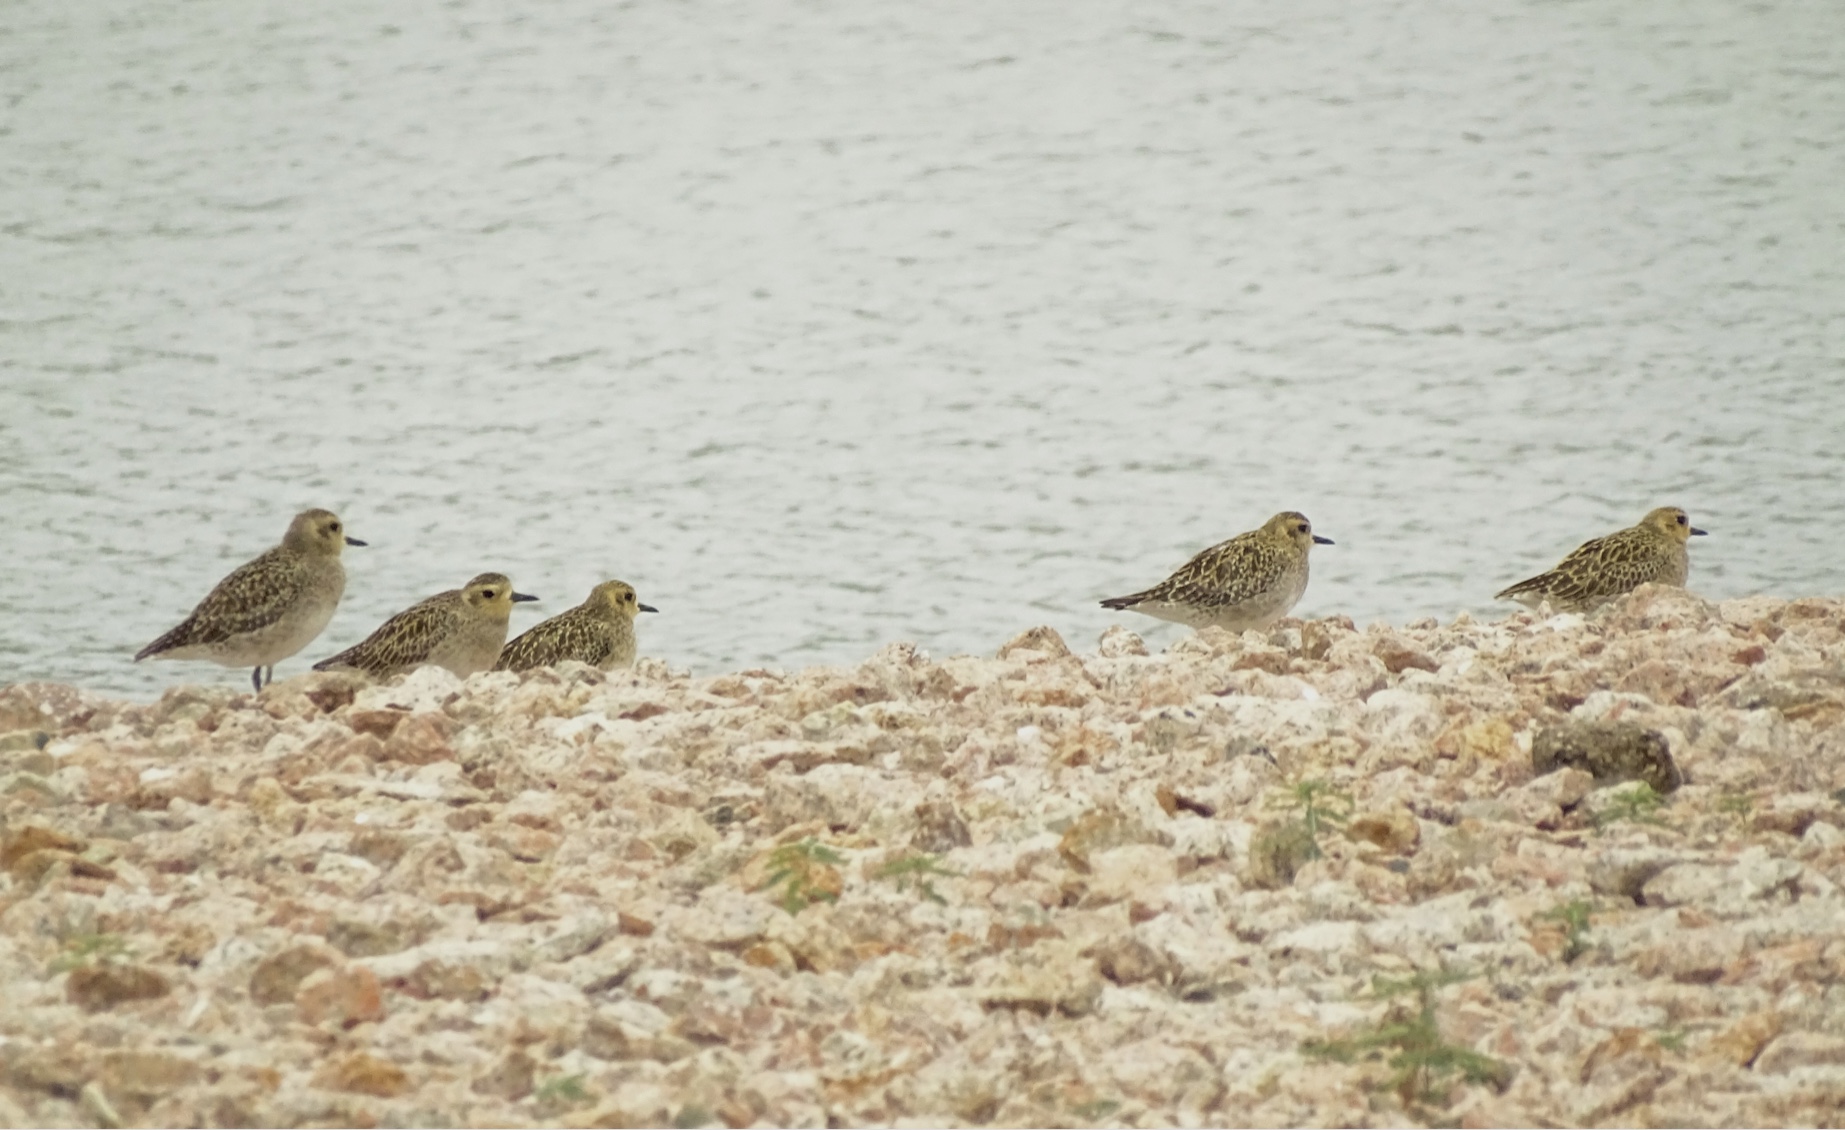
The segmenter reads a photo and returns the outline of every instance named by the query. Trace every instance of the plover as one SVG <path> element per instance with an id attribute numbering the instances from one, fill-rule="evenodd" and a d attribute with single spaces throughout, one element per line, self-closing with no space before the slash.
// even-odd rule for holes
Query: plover
<path id="1" fill-rule="evenodd" d="M 258 692 L 273 675 L 273 664 L 296 654 L 320 634 L 330 620 L 344 591 L 345 573 L 339 557 L 345 545 L 363 546 L 367 543 L 345 535 L 342 521 L 330 511 L 314 508 L 295 515 L 280 543 L 224 577 L 181 623 L 139 651 L 134 658 L 203 659 L 231 667 L 253 667 L 252 684 Z"/>
<path id="2" fill-rule="evenodd" d="M 353 667 L 381 679 L 425 665 L 441 666 L 462 677 L 492 668 L 505 641 L 512 604 L 539 598 L 514 591 L 510 580 L 501 573 L 482 573 L 461 588 L 434 595 L 393 616 L 360 643 L 313 665 L 317 671 Z"/>
<path id="3" fill-rule="evenodd" d="M 1555 611 L 1586 613 L 1648 581 L 1682 587 L 1688 577 L 1688 537 L 1706 535 L 1706 531 L 1692 527 L 1684 509 L 1662 506 L 1651 511 L 1634 526 L 1583 543 L 1550 570 L 1497 592 L 1495 599 L 1513 599 L 1534 608 L 1547 601 Z"/>
<path id="4" fill-rule="evenodd" d="M 633 665 L 636 654 L 635 618 L 639 612 L 657 612 L 655 608 L 639 602 L 634 587 L 617 579 L 597 584 L 583 603 L 533 627 L 504 646 L 495 669 L 521 671 L 537 667 L 552 666 L 566 660 L 580 661 L 605 670 Z"/>
<path id="5" fill-rule="evenodd" d="M 1105 608 L 1130 610 L 1199 628 L 1215 625 L 1236 632 L 1264 628 L 1286 614 L 1301 599 L 1308 582 L 1309 552 L 1314 544 L 1333 544 L 1330 539 L 1314 535 L 1308 518 L 1296 511 L 1278 512 L 1259 529 L 1245 532 L 1199 553 L 1160 584 L 1142 592 L 1101 601 Z"/>

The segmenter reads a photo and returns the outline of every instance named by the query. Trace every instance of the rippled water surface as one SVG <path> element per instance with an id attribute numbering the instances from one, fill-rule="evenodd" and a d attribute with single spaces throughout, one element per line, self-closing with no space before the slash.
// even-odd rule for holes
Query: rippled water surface
<path id="1" fill-rule="evenodd" d="M 855 662 L 886 641 L 987 653 L 1019 628 L 1049 622 L 1080 647 L 1116 621 L 1169 641 L 1182 631 L 1095 605 L 1158 580 L 1199 548 L 1297 507 L 1327 536 L 1299 614 L 1394 620 L 1496 610 L 1490 594 L 1660 503 L 1683 504 L 1713 536 L 1693 544 L 1692 588 L 1709 595 L 1845 593 L 1845 5 L 1834 3 L 1223 2 L 840 2 L 270 3 L 27 0 L 0 8 L 0 522 L 0 682 L 45 677 L 144 696 L 188 677 L 240 682 L 246 673 L 128 660 L 307 505 L 334 507 L 372 547 L 348 552 L 348 597 L 325 636 L 279 675 L 352 643 L 393 610 L 491 567 L 561 611 L 611 575 L 663 610 L 643 622 L 643 650 L 697 670 Z"/>

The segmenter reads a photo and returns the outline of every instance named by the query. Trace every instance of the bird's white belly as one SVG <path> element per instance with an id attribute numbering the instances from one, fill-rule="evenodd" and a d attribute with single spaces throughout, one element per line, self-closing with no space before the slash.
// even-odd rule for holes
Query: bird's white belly
<path id="1" fill-rule="evenodd" d="M 336 603 L 330 602 L 323 605 L 305 605 L 291 611 L 269 625 L 227 640 L 172 649 L 155 656 L 161 659 L 200 659 L 212 661 L 228 667 L 254 667 L 271 666 L 298 653 L 322 633 L 333 615 Z"/>
<path id="2" fill-rule="evenodd" d="M 1298 600 L 1304 590 L 1304 584 L 1297 587 L 1283 588 L 1234 605 L 1209 606 L 1167 601 L 1144 601 L 1131 607 L 1133 611 L 1196 628 L 1215 626 L 1234 632 L 1264 629 L 1282 617 Z"/>
<path id="3" fill-rule="evenodd" d="M 458 631 L 444 639 L 431 648 L 423 663 L 444 667 L 463 679 L 473 673 L 490 669 L 497 661 L 507 635 L 507 624 L 480 625 Z"/>

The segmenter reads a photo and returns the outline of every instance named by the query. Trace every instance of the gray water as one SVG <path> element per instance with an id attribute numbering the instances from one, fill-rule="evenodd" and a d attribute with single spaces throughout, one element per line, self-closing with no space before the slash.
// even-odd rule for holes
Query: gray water
<path id="1" fill-rule="evenodd" d="M 620 576 L 663 612 L 642 621 L 642 650 L 698 671 L 855 662 L 885 642 L 913 639 L 933 653 L 988 652 L 1021 627 L 1049 622 L 1080 648 L 1117 621 L 1167 643 L 1184 630 L 1095 605 L 1157 581 L 1197 550 L 1294 507 L 1329 537 L 1297 614 L 1393 620 L 1507 612 L 1490 594 L 1659 504 L 1682 504 L 1714 536 L 1694 542 L 1691 588 L 1711 597 L 1845 593 L 1845 4 L 1814 2 L 963 2 L 313 3 L 25 0 L 0 7 L 0 505 L 0 682 L 47 678 L 144 696 L 183 680 L 244 681 L 246 672 L 128 660 L 308 505 L 335 508 L 372 547 L 348 552 L 348 597 L 325 636 L 277 674 L 296 674 L 414 600 L 495 568 L 545 600 L 515 615 L 515 632 Z"/>

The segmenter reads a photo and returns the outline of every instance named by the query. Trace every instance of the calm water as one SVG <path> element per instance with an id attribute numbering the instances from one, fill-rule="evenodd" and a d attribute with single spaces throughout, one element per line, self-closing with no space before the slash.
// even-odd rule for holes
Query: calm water
<path id="1" fill-rule="evenodd" d="M 698 670 L 855 661 L 886 641 L 911 638 L 937 654 L 990 651 L 1018 628 L 1049 622 L 1084 647 L 1109 623 L 1180 633 L 1094 603 L 1155 582 L 1199 548 L 1297 507 L 1330 537 L 1298 613 L 1388 620 L 1496 612 L 1490 594 L 1660 503 L 1683 504 L 1713 536 L 1694 544 L 1692 588 L 1709 595 L 1845 593 L 1845 4 L 1594 2 L 792 2 L 484 3 L 27 0 L 0 6 L 0 541 L 13 572 L 0 590 L 0 682 L 41 677 L 145 696 L 185 679 L 245 680 L 213 666 L 129 663 L 231 567 L 273 543 L 297 508 L 334 507 L 372 548 L 348 552 L 349 595 L 326 635 L 280 675 L 355 641 L 391 611 L 492 567 L 558 612 L 613 575 L 663 611 L 643 622 L 642 650 Z"/>

